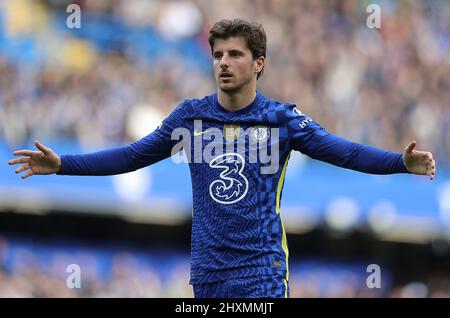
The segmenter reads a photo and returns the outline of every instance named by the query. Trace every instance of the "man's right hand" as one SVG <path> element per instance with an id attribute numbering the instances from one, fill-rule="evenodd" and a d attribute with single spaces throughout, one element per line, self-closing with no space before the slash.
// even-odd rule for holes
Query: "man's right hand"
<path id="1" fill-rule="evenodd" d="M 33 175 L 44 175 L 53 174 L 59 172 L 61 165 L 61 158 L 51 149 L 43 145 L 39 141 L 35 141 L 35 147 L 40 151 L 24 150 L 19 150 L 12 153 L 15 156 L 25 156 L 20 158 L 19 158 L 8 161 L 8 165 L 20 164 L 24 164 L 15 170 L 16 174 L 25 171 L 27 172 L 20 177 L 23 179 Z"/>

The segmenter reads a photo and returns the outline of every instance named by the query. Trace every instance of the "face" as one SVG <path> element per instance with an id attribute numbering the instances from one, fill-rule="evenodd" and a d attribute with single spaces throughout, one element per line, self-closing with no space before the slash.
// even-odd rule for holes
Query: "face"
<path id="1" fill-rule="evenodd" d="M 253 60 L 252 54 L 247 46 L 244 38 L 240 37 L 231 37 L 227 39 L 216 39 L 214 45 L 213 55 L 215 78 L 221 90 L 228 93 L 238 92 L 245 86 L 254 82 L 256 86 L 256 74 L 261 71 L 264 65 L 264 57 L 261 57 L 256 60 Z"/>

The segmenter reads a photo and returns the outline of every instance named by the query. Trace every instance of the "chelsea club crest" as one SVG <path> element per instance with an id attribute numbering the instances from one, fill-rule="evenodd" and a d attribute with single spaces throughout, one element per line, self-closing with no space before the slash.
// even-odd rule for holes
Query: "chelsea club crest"
<path id="1" fill-rule="evenodd" d="M 270 132 L 268 127 L 262 126 L 256 126 L 258 127 L 254 127 L 251 132 L 251 136 L 255 141 L 260 142 L 264 142 L 268 140 L 270 136 Z"/>

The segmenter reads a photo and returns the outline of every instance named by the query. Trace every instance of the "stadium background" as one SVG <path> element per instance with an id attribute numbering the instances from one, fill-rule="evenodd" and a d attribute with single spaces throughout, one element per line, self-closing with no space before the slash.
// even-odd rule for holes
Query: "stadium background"
<path id="1" fill-rule="evenodd" d="M 160 0 L 62 1 L 2 0 L 0 5 L 0 210 L 0 297 L 192 297 L 192 291 L 188 284 L 191 204 L 191 191 L 188 167 L 168 160 L 134 173 L 112 177 L 80 177 L 38 176 L 22 181 L 7 164 L 13 150 L 32 147 L 36 138 L 60 154 L 92 151 L 128 143 L 151 132 L 172 109 L 185 98 L 201 97 L 215 90 L 207 38 L 209 28 L 219 19 L 239 17 L 262 22 L 268 34 L 268 63 L 258 89 L 268 96 L 284 101 L 294 101 L 306 113 L 330 131 L 356 141 L 400 152 L 411 139 L 417 139 L 419 148 L 433 151 L 439 171 L 433 183 L 423 176 L 371 176 L 332 167 L 297 154 L 292 156 L 286 178 L 282 209 L 290 250 L 291 297 L 450 297 L 450 5 L 448 1 L 358 1 L 216 0 L 164 1 Z M 366 7 L 372 3 L 381 5 L 382 29 L 368 29 Z M 68 29 L 66 8 L 71 2 L 81 6 L 81 29 Z M 75 263 L 81 267 L 81 289 L 66 288 L 67 265 Z M 367 289 L 368 264 L 381 265 L 381 289 Z"/>

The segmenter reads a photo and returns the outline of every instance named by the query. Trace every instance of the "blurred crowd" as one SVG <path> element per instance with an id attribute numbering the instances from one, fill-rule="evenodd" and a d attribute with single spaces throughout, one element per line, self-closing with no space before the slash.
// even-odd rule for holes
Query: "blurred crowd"
<path id="1" fill-rule="evenodd" d="M 130 142 L 151 132 L 176 105 L 186 98 L 201 98 L 215 90 L 207 38 L 209 29 L 218 19 L 239 17 L 262 23 L 268 35 L 268 57 L 264 75 L 259 81 L 259 90 L 268 97 L 297 103 L 302 110 L 330 131 L 356 141 L 399 152 L 414 138 L 420 147 L 433 151 L 440 162 L 449 164 L 450 149 L 450 4 L 446 1 L 381 1 L 381 29 L 371 29 L 366 26 L 368 1 L 346 0 L 301 1 L 295 0 L 208 0 L 162 1 L 158 0 L 70 1 L 81 5 L 81 29 L 68 29 L 63 22 L 68 15 L 61 1 L 42 1 L 20 0 L 0 4 L 0 71 L 0 138 L 15 147 L 37 138 L 43 141 L 74 140 L 84 149 Z M 152 36 L 148 42 L 126 37 L 137 30 Z M 105 32 L 119 26 L 123 32 Z"/>
<path id="2" fill-rule="evenodd" d="M 188 285 L 189 269 L 189 257 L 182 252 L 168 248 L 162 253 L 156 249 L 113 248 L 75 243 L 47 243 L 36 240 L 25 242 L 0 236 L 0 298 L 44 297 L 97 298 L 160 298 L 164 297 L 187 298 L 193 297 L 192 287 Z M 409 275 L 410 280 L 405 283 L 392 283 L 392 278 L 388 270 L 382 270 L 387 278 L 382 278 L 381 289 L 370 289 L 365 285 L 367 273 L 362 269 L 363 265 L 349 262 L 317 261 L 293 259 L 290 263 L 290 294 L 292 298 L 359 298 L 392 297 L 399 298 L 450 297 L 450 273 L 431 271 L 422 279 L 418 280 Z M 74 271 L 68 269 L 69 264 L 78 264 L 80 272 L 79 288 L 68 288 L 77 286 L 73 275 Z M 152 258 L 143 258 L 143 254 Z"/>
<path id="3" fill-rule="evenodd" d="M 151 249 L 143 250 L 114 248 L 74 243 L 64 243 L 58 242 L 48 243 L 29 240 L 19 242 L 0 236 L 0 298 L 59 297 L 108 298 L 126 298 L 185 297 L 193 297 L 192 290 L 188 284 L 189 270 L 189 256 L 174 251 L 167 253 Z M 76 264 L 79 268 L 74 269 L 72 264 Z M 79 280 L 75 275 L 79 272 Z"/>
<path id="4" fill-rule="evenodd" d="M 207 41 L 208 31 L 218 19 L 239 17 L 262 23 L 268 35 L 268 57 L 264 75 L 259 81 L 259 90 L 268 97 L 297 103 L 300 109 L 330 131 L 356 141 L 400 152 L 412 139 L 417 139 L 419 147 L 432 151 L 440 164 L 450 164 L 450 3 L 446 0 L 377 1 L 381 7 L 381 29 L 371 29 L 366 26 L 368 1 L 348 0 L 176 0 L 99 0 L 93 1 L 15 0 L 0 2 L 0 140 L 15 149 L 37 138 L 50 146 L 54 142 L 75 142 L 85 150 L 130 142 L 151 132 L 176 105 L 186 98 L 200 98 L 216 90 L 211 68 L 210 51 Z M 80 290 L 67 288 L 65 267 L 71 261 L 65 252 L 55 253 L 43 265 L 33 249 L 17 249 L 17 262 L 11 264 L 6 261 L 8 242 L 0 239 L 0 297 L 192 297 L 192 292 L 187 283 L 189 263 L 184 259 L 171 267 L 168 273 L 161 273 L 161 265 L 139 262 L 134 254 L 117 251 L 111 256 L 107 279 L 95 265 L 97 256 L 87 250 L 77 254 L 77 260 L 83 259 L 83 285 Z M 360 277 L 347 270 L 342 283 L 325 285 L 324 271 L 294 272 L 291 278 L 291 297 L 374 297 L 359 285 Z M 450 297 L 450 274 L 431 272 L 427 278 L 394 286 L 382 296 L 391 297 Z M 66 6 L 70 2 L 81 6 L 81 29 L 66 28 Z"/>

